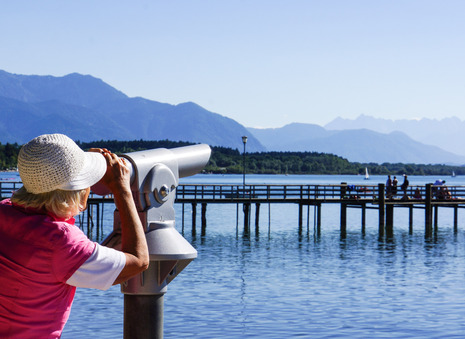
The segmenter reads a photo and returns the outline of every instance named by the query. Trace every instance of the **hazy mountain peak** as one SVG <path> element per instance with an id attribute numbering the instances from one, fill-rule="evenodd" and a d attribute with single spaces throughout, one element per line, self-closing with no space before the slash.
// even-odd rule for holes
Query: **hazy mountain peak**
<path id="1" fill-rule="evenodd" d="M 176 106 L 176 107 L 189 110 L 204 110 L 205 112 L 205 108 L 193 102 L 189 101 L 187 102 L 180 103 L 174 106 Z"/>
<path id="2" fill-rule="evenodd" d="M 375 117 L 363 114 L 360 114 L 357 118 L 353 119 L 338 117 L 334 119 L 323 127 L 327 129 L 354 129 L 364 127 L 369 129 L 373 129 L 375 127 L 371 124 L 379 124 L 386 125 L 391 127 L 404 123 L 408 123 L 413 124 L 417 123 L 424 124 L 449 123 L 459 123 L 464 122 L 455 116 L 438 119 L 430 118 L 421 118 L 399 119 L 391 119 Z"/>
<path id="3" fill-rule="evenodd" d="M 423 118 L 419 119 L 403 119 L 393 120 L 381 118 L 377 118 L 365 115 L 361 115 L 355 119 L 346 119 L 338 117 L 324 127 L 329 130 L 341 130 L 366 128 L 381 133 L 390 133 L 394 131 L 399 131 L 404 133 L 414 140 L 429 145 L 434 145 L 453 153 L 465 155 L 465 140 L 462 135 L 465 128 L 465 122 L 456 117 L 448 117 L 440 119 Z"/>
<path id="4" fill-rule="evenodd" d="M 422 144 L 411 139 L 406 133 L 398 131 L 392 131 L 388 133 L 383 133 L 360 127 L 352 129 L 334 130 L 327 130 L 319 126 L 308 124 L 291 124 L 278 129 L 248 129 L 271 151 L 312 151 L 336 154 L 348 159 L 349 161 L 382 163 L 386 162 L 395 163 L 443 163 L 460 164 L 465 163 L 465 158 L 445 151 L 437 147 Z"/>

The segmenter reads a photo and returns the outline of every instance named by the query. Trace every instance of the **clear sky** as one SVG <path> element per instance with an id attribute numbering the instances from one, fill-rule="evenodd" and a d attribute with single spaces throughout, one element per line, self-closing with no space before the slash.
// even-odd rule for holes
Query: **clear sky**
<path id="1" fill-rule="evenodd" d="M 465 0 L 318 0 L 124 0 L 33 0 L 1 0 L 0 5 L 0 69 L 13 73 L 62 76 L 74 72 L 95 76 L 132 97 L 137 96 L 172 104 L 192 101 L 211 111 L 231 118 L 248 127 L 280 127 L 293 122 L 325 124 L 337 117 L 355 118 L 361 114 L 392 119 L 409 118 L 439 118 L 455 116 L 465 120 Z"/>

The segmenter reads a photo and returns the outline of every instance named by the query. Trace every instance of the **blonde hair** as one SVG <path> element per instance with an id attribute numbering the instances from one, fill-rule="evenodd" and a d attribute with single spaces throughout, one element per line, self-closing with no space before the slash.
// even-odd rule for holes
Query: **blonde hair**
<path id="1" fill-rule="evenodd" d="M 73 191 L 55 190 L 50 192 L 35 194 L 29 192 L 23 187 L 22 187 L 12 195 L 11 201 L 26 208 L 43 209 L 61 218 L 70 218 L 78 214 L 86 208 L 86 202 L 85 198 L 87 189 Z"/>

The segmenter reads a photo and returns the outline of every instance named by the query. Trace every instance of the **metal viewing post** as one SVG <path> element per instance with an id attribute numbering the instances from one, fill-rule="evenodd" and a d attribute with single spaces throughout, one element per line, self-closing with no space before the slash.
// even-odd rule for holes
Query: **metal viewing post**
<path id="1" fill-rule="evenodd" d="M 131 187 L 140 218 L 145 228 L 146 238 L 149 250 L 150 260 L 149 268 L 121 285 L 121 290 L 124 295 L 124 339 L 163 338 L 163 299 L 169 283 L 193 260 L 197 257 L 197 252 L 178 232 L 175 228 L 175 213 L 174 209 L 175 193 L 180 178 L 194 175 L 202 170 L 210 158 L 211 150 L 208 145 L 194 145 L 170 149 L 156 149 L 125 154 L 121 156 L 128 159 L 131 165 Z M 107 246 L 121 249 L 121 231 L 119 213 L 116 209 L 114 216 L 114 231 L 101 243 Z M 92 190 L 98 194 L 106 194 L 97 187 Z"/>
<path id="2" fill-rule="evenodd" d="M 242 141 L 244 146 L 243 151 L 243 196 L 245 196 L 245 182 L 246 164 L 246 156 L 245 158 L 246 150 L 247 136 L 242 136 Z"/>

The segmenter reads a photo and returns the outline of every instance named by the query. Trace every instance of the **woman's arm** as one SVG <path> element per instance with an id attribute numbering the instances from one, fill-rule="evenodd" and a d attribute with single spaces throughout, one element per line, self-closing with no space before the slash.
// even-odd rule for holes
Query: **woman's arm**
<path id="1" fill-rule="evenodd" d="M 143 271 L 147 269 L 149 265 L 149 254 L 143 226 L 140 219 L 135 205 L 130 187 L 130 174 L 129 169 L 125 164 L 125 159 L 120 158 L 116 155 L 105 150 L 102 152 L 107 161 L 107 171 L 101 182 L 110 189 L 113 194 L 116 207 L 119 212 L 121 220 L 121 232 L 122 246 L 121 251 L 126 255 L 126 265 L 116 279 L 114 284 L 118 284 L 125 281 Z"/>

